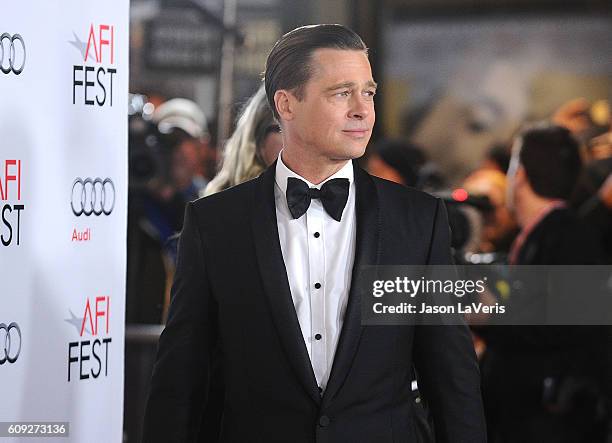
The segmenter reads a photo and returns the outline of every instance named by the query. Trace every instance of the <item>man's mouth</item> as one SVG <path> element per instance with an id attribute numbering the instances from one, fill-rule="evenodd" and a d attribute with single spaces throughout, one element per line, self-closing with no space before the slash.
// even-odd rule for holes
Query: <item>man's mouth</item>
<path id="1" fill-rule="evenodd" d="M 357 138 L 358 139 L 366 137 L 369 131 L 368 129 L 352 129 L 348 130 L 343 130 L 342 132 L 348 136 L 353 138 Z"/>

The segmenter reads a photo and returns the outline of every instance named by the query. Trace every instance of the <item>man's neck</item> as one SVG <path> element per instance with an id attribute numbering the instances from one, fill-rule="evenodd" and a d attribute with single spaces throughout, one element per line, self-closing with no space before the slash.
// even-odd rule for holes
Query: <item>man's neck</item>
<path id="1" fill-rule="evenodd" d="M 521 209 L 517 214 L 517 220 L 522 229 L 524 229 L 532 223 L 540 215 L 543 210 L 555 202 L 555 199 L 545 198 L 539 196 L 535 194 L 531 194 L 524 197 L 524 202 L 520 205 Z"/>
<path id="2" fill-rule="evenodd" d="M 336 173 L 346 165 L 349 160 L 339 160 L 335 161 L 321 156 L 315 157 L 309 155 L 305 155 L 299 151 L 295 150 L 287 150 L 286 148 L 281 151 L 281 158 L 283 163 L 292 171 L 307 180 L 313 184 L 319 184 Z"/>

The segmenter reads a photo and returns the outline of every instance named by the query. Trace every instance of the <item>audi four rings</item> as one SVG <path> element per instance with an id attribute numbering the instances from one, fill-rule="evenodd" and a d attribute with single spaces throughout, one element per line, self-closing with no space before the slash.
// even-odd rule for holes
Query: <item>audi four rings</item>
<path id="1" fill-rule="evenodd" d="M 20 34 L 16 34 L 12 35 L 6 32 L 5 32 L 0 35 L 0 69 L 4 74 L 8 74 L 12 72 L 18 76 L 24 69 L 26 58 L 26 49 L 24 41 Z M 21 60 L 17 60 L 16 44 L 20 46 L 22 55 Z"/>
<path id="2" fill-rule="evenodd" d="M 110 215 L 113 210 L 115 203 L 115 189 L 113 181 L 109 178 L 102 179 L 100 178 L 87 178 L 83 179 L 79 177 L 73 183 L 71 197 L 71 206 L 73 214 L 78 217 L 82 215 L 89 216 L 93 214 L 97 216 L 103 214 Z"/>
<path id="3" fill-rule="evenodd" d="M 14 363 L 20 355 L 22 344 L 22 338 L 20 328 L 16 322 L 11 322 L 10 324 L 0 323 L 0 366 L 7 362 L 10 363 Z M 18 347 L 15 345 L 18 338 Z"/>

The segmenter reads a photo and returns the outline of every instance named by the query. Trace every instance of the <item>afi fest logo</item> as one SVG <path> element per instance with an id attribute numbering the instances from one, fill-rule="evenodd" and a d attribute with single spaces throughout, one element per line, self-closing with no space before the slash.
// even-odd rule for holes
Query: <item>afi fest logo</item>
<path id="1" fill-rule="evenodd" d="M 0 159 L 0 239 L 2 246 L 20 245 L 20 234 L 21 212 L 25 207 L 22 201 L 21 195 L 22 161 L 19 159 Z"/>
<path id="2" fill-rule="evenodd" d="M 73 41 L 68 42 L 78 50 L 82 64 L 73 65 L 72 86 L 72 100 L 73 104 L 81 103 L 87 106 L 113 106 L 113 85 L 114 75 L 118 73 L 115 64 L 115 29 L 113 25 L 92 23 L 89 28 L 86 41 L 80 38 L 73 31 Z"/>
<path id="3" fill-rule="evenodd" d="M 69 309 L 70 318 L 64 320 L 74 327 L 81 338 L 68 344 L 68 382 L 77 379 L 81 381 L 91 379 L 96 379 L 102 375 L 106 377 L 108 373 L 108 366 L 109 346 L 113 339 L 109 335 L 110 313 L 110 296 L 97 296 L 93 299 L 87 298 L 83 310 L 83 318 L 78 317 Z"/>

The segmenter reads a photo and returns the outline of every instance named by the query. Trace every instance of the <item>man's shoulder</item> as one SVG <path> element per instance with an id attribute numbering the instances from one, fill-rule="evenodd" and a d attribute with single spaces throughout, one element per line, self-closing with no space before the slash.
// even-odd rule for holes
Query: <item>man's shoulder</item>
<path id="1" fill-rule="evenodd" d="M 553 210 L 544 217 L 537 226 L 537 230 L 546 235 L 565 236 L 569 233 L 574 235 L 583 234 L 587 231 L 586 226 L 578 217 L 572 209 L 565 207 Z"/>
<path id="2" fill-rule="evenodd" d="M 569 208 L 561 208 L 550 212 L 540 223 L 528 238 L 527 242 L 538 247 L 543 257 L 544 264 L 588 264 L 597 263 L 603 259 L 600 240 L 595 230 L 591 229 Z"/>
<path id="3" fill-rule="evenodd" d="M 370 175 L 383 202 L 387 202 L 394 204 L 416 206 L 423 208 L 436 208 L 440 199 L 426 192 L 418 190 L 414 188 L 406 186 L 384 179 Z"/>
<path id="4" fill-rule="evenodd" d="M 189 203 L 197 214 L 201 214 L 209 219 L 212 214 L 219 216 L 226 214 L 233 216 L 238 216 L 248 207 L 248 203 L 254 198 L 254 188 L 258 179 L 258 177 L 250 180 L 214 194 L 199 198 Z"/>

